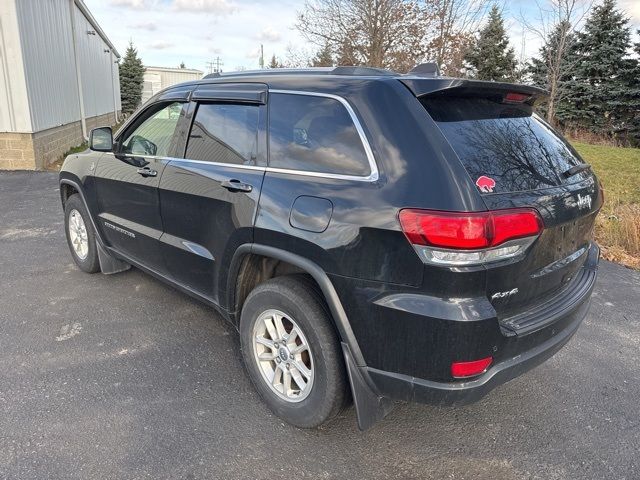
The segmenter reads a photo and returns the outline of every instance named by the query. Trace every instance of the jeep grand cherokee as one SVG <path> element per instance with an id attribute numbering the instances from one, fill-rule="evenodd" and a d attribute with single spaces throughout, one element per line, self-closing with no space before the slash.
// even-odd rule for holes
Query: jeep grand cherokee
<path id="1" fill-rule="evenodd" d="M 359 67 L 249 72 L 208 76 L 202 80 L 170 87 L 146 102 L 113 136 L 109 127 L 92 130 L 89 152 L 68 156 L 59 175 L 67 237 L 73 259 L 84 272 L 116 273 L 133 265 L 214 307 L 237 327 L 247 372 L 263 399 L 278 416 L 299 427 L 314 427 L 334 417 L 352 397 L 361 430 L 386 416 L 394 399 L 448 404 L 474 401 L 495 387 L 547 359 L 570 339 L 587 313 L 600 253 L 592 238 L 594 221 L 604 199 L 596 178 L 574 149 L 535 112 L 534 106 L 546 92 L 527 86 L 440 77 L 424 64 L 408 74 Z"/>

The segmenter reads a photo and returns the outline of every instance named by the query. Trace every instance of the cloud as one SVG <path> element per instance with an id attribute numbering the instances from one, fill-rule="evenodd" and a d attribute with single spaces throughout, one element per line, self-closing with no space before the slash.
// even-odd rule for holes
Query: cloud
<path id="1" fill-rule="evenodd" d="M 246 52 L 245 55 L 245 59 L 253 59 L 255 60 L 259 58 L 261 50 L 260 47 L 256 47 L 251 50 Z"/>
<path id="2" fill-rule="evenodd" d="M 637 27 L 640 26 L 640 2 L 637 0 L 623 0 L 620 6 L 625 13 L 630 17 L 631 24 Z"/>
<path id="3" fill-rule="evenodd" d="M 131 39 L 145 65 L 174 66 L 183 61 L 191 67 L 206 71 L 206 63 L 219 55 L 224 63 L 223 70 L 230 70 L 238 66 L 257 69 L 259 58 L 259 47 L 262 42 L 265 46 L 265 56 L 268 61 L 273 53 L 278 58 L 286 58 L 286 44 L 306 46 L 308 42 L 294 29 L 290 28 L 295 22 L 296 3 L 291 0 L 280 1 L 268 0 L 250 3 L 245 0 L 83 0 L 116 47 L 123 53 Z M 264 28 L 267 32 L 276 30 L 280 35 L 279 41 L 257 39 Z M 156 31 L 144 28 L 148 23 L 156 24 Z M 193 9 L 208 7 L 208 11 Z M 113 5 L 114 1 L 121 2 L 119 6 Z M 160 41 L 166 45 L 157 45 Z"/>
<path id="4" fill-rule="evenodd" d="M 148 48 L 156 50 L 164 50 L 173 47 L 174 45 L 173 43 L 164 41 L 158 41 L 150 44 L 148 44 Z"/>
<path id="5" fill-rule="evenodd" d="M 237 10 L 237 7 L 226 0 L 174 0 L 173 7 L 176 10 L 191 12 L 196 12 L 211 13 L 221 15 L 230 14 Z"/>
<path id="6" fill-rule="evenodd" d="M 271 26 L 266 26 L 268 27 L 264 28 L 258 36 L 259 40 L 263 41 L 278 42 L 281 38 L 281 34 Z"/>
<path id="7" fill-rule="evenodd" d="M 116 6 L 137 9 L 141 9 L 145 8 L 146 4 L 146 0 L 110 0 L 110 4 Z"/>
<path id="8" fill-rule="evenodd" d="M 130 28 L 137 29 L 145 30 L 149 31 L 153 31 L 157 30 L 157 25 L 153 22 L 141 22 L 130 26 Z"/>

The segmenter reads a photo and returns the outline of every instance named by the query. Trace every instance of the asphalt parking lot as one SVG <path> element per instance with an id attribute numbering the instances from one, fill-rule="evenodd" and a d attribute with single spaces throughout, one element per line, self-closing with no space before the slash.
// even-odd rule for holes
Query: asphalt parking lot
<path id="1" fill-rule="evenodd" d="M 244 373 L 235 332 L 213 310 L 136 270 L 110 276 L 84 274 L 75 267 L 67 250 L 55 173 L 2 173 L 0 181 L 0 479 L 96 479 L 101 478 L 206 479 L 298 479 L 444 478 L 449 479 L 640 479 L 640 273 L 603 261 L 590 314 L 572 341 L 550 361 L 493 392 L 481 402 L 467 407 L 447 408 L 401 404 L 382 422 L 364 434 L 357 430 L 353 408 L 323 429 L 306 431 L 285 425 L 264 407 Z"/>

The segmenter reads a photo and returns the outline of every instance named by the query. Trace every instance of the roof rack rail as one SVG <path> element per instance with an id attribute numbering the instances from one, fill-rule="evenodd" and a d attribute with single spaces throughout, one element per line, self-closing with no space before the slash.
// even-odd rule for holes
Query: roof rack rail
<path id="1" fill-rule="evenodd" d="M 436 77 L 440 76 L 440 73 L 438 65 L 436 62 L 426 62 L 417 65 L 413 69 L 408 72 L 409 75 L 421 76 L 426 77 Z"/>
<path id="2" fill-rule="evenodd" d="M 204 76 L 203 79 L 211 79 L 225 77 L 230 77 L 254 75 L 271 75 L 310 74 L 340 75 L 351 76 L 395 76 L 399 74 L 393 71 L 381 68 L 357 66 L 339 66 L 337 67 L 320 67 L 298 68 L 281 68 L 257 70 L 250 70 L 231 72 L 215 72 Z"/>
<path id="3" fill-rule="evenodd" d="M 333 69 L 330 73 L 336 75 L 361 76 L 394 76 L 398 74 L 394 71 L 382 68 L 361 66 L 338 66 Z"/>
<path id="4" fill-rule="evenodd" d="M 310 74 L 315 73 L 326 74 L 332 71 L 332 67 L 310 67 L 308 68 L 277 68 L 269 69 L 247 70 L 228 72 L 214 72 L 203 77 L 203 79 L 209 79 L 225 77 L 247 76 L 256 75 L 276 75 L 299 74 Z"/>

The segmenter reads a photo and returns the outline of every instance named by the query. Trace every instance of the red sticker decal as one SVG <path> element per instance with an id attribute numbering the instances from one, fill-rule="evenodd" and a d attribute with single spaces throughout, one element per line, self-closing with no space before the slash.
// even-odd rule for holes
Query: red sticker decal
<path id="1" fill-rule="evenodd" d="M 492 193 L 496 185 L 496 181 L 491 178 L 486 176 L 480 176 L 475 182 L 480 191 L 484 193 Z"/>

